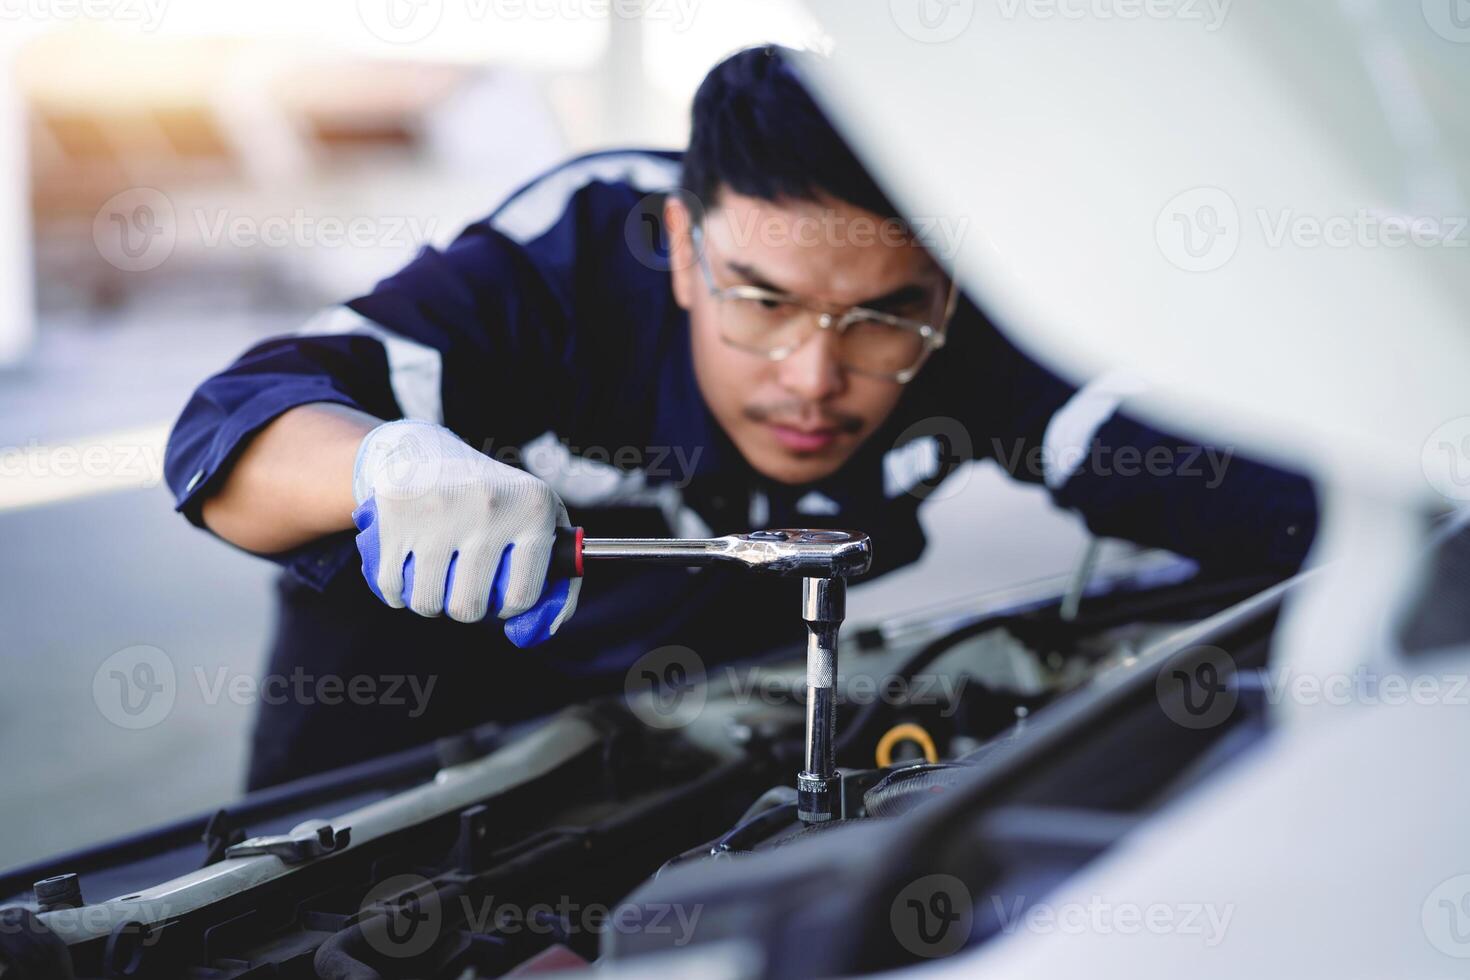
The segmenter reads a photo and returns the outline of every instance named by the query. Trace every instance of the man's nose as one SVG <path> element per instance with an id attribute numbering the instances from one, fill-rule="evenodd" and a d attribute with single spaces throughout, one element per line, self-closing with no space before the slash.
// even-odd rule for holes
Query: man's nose
<path id="1" fill-rule="evenodd" d="M 778 380 L 784 388 L 805 401 L 815 402 L 823 400 L 841 392 L 846 382 L 845 372 L 838 359 L 840 339 L 834 330 L 816 330 L 799 348 L 778 363 Z"/>

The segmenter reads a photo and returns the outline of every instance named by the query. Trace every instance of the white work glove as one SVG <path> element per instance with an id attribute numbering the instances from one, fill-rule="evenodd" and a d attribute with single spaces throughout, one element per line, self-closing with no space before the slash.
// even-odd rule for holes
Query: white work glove
<path id="1" fill-rule="evenodd" d="M 581 579 L 546 582 L 556 527 L 570 524 L 565 507 L 550 487 L 534 476 L 475 451 L 445 427 L 421 421 L 401 420 L 378 426 L 363 439 L 355 460 L 353 493 L 358 506 L 353 515 L 365 579 L 378 598 L 393 608 L 407 606 L 424 617 L 446 614 L 461 622 L 477 622 L 491 612 L 505 620 L 506 635 L 518 646 L 531 646 L 551 636 L 575 610 Z"/>

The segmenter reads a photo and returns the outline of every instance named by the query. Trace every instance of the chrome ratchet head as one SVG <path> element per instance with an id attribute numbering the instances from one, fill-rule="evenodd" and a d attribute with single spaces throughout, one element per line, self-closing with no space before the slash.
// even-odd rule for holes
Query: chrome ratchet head
<path id="1" fill-rule="evenodd" d="M 844 578 L 862 575 L 871 568 L 872 548 L 868 534 L 853 531 L 821 529 L 769 529 L 725 536 L 719 540 L 729 543 L 725 556 L 759 572 L 829 578 Z"/>

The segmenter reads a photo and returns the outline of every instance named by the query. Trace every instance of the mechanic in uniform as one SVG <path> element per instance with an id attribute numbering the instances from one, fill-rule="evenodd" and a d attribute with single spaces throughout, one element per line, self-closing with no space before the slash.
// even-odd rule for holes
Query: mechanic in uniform
<path id="1" fill-rule="evenodd" d="M 696 94 L 686 152 L 607 151 L 577 158 L 528 184 L 443 250 L 428 248 L 368 294 L 323 313 L 297 334 L 264 341 L 196 389 L 169 438 L 166 473 L 181 513 L 225 540 L 283 565 L 270 675 L 371 679 L 377 698 L 289 698 L 259 705 L 248 784 L 255 789 L 431 740 L 488 721 L 522 720 L 585 697 L 621 691 L 626 670 L 646 652 L 683 644 L 712 666 L 802 638 L 794 583 L 715 568 L 599 566 L 585 582 L 545 581 L 554 527 L 573 521 L 595 536 L 708 536 L 767 527 L 847 527 L 873 536 L 876 576 L 917 560 L 925 545 L 916 510 L 926 492 L 967 459 L 993 459 L 1021 480 L 1046 484 L 1058 505 L 1079 511 L 1095 533 L 1170 548 L 1219 571 L 1292 570 L 1301 563 L 1316 525 L 1314 494 L 1305 480 L 1158 432 L 1117 413 L 1125 389 L 1105 380 L 1078 392 L 1020 354 L 947 279 L 917 225 L 907 226 L 804 90 L 782 48 L 742 50 L 713 69 Z M 413 704 L 406 673 L 428 697 Z"/>

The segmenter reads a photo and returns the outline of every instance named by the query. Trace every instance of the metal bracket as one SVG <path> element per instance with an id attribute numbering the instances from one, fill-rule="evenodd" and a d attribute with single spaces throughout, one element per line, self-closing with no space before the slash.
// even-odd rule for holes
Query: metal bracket
<path id="1" fill-rule="evenodd" d="M 226 858 L 233 858 L 264 855 L 275 855 L 288 864 L 298 864 L 347 848 L 350 837 L 350 827 L 335 832 L 329 824 L 315 829 L 298 834 L 254 837 L 228 847 L 225 852 Z"/>

